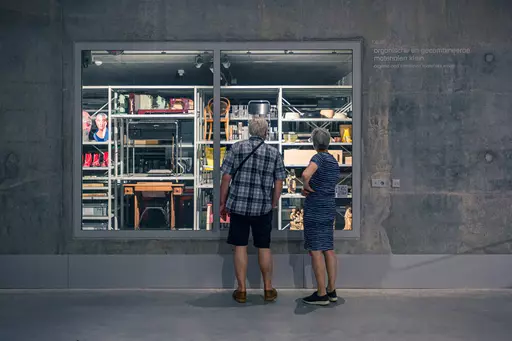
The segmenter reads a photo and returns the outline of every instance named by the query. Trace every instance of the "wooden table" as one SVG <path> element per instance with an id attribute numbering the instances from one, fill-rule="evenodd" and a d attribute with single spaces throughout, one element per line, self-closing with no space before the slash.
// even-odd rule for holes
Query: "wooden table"
<path id="1" fill-rule="evenodd" d="M 137 231 L 140 227 L 140 220 L 141 220 L 139 203 L 140 203 L 143 192 L 164 192 L 169 193 L 170 206 L 169 211 L 170 217 L 169 221 L 171 230 L 175 230 L 175 208 L 174 197 L 183 194 L 184 185 L 170 182 L 138 182 L 131 184 L 124 184 L 124 195 L 127 196 L 134 195 L 134 226 Z"/>

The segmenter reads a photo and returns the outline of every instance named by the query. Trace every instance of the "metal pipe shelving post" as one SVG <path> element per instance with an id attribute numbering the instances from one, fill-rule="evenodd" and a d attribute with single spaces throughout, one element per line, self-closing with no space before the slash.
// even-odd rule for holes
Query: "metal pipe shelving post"
<path id="1" fill-rule="evenodd" d="M 112 133 L 112 119 L 111 121 L 112 113 L 112 90 L 109 86 L 108 91 L 108 157 L 109 161 L 108 166 L 108 207 L 107 211 L 108 215 L 108 230 L 112 230 L 112 199 L 111 201 L 112 193 L 112 171 L 110 159 L 111 159 Z"/>

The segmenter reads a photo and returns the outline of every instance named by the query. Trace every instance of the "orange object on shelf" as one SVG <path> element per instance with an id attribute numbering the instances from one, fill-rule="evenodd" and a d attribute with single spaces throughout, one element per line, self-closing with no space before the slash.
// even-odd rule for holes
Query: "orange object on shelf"
<path id="1" fill-rule="evenodd" d="M 203 140 L 211 140 L 213 131 L 213 103 L 214 99 L 213 98 L 209 100 L 207 105 L 204 109 L 204 117 Z M 225 124 L 225 130 L 226 140 L 228 140 L 230 136 L 229 131 L 229 115 L 231 104 L 228 98 L 222 97 L 220 100 L 220 104 L 221 108 L 220 113 L 221 115 L 220 122 Z"/>

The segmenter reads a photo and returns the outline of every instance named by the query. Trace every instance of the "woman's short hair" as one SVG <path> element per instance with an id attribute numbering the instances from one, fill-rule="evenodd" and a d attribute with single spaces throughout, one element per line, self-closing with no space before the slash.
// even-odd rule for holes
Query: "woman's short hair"
<path id="1" fill-rule="evenodd" d="M 268 124 L 265 118 L 261 117 L 253 117 L 249 122 L 249 134 L 252 136 L 257 136 L 264 139 L 267 137 L 268 129 Z"/>
<path id="2" fill-rule="evenodd" d="M 316 150 L 324 150 L 328 149 L 331 140 L 331 136 L 328 130 L 323 128 L 316 128 L 312 131 L 311 136 L 311 138 L 313 145 Z"/>
<path id="3" fill-rule="evenodd" d="M 107 116 L 108 117 L 105 113 L 98 113 L 97 115 L 96 113 L 95 119 L 102 119 L 107 120 Z"/>

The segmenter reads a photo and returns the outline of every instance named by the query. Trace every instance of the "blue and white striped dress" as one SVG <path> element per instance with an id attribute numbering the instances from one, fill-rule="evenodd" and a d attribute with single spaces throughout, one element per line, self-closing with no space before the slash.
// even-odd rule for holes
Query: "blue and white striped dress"
<path id="1" fill-rule="evenodd" d="M 336 214 L 335 203 L 335 187 L 340 178 L 340 170 L 339 165 L 335 158 L 330 154 L 326 152 L 321 152 L 313 156 L 311 161 L 317 164 L 318 168 L 310 180 L 309 183 L 314 192 L 309 194 L 306 198 L 304 206 L 304 229 L 305 249 L 309 251 L 322 251 L 333 250 L 334 246 L 333 244 L 334 230 L 333 225 Z"/>

